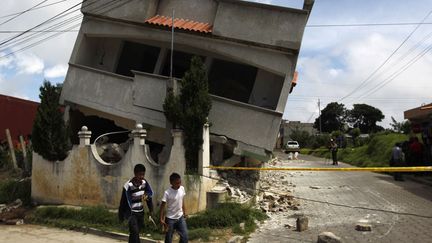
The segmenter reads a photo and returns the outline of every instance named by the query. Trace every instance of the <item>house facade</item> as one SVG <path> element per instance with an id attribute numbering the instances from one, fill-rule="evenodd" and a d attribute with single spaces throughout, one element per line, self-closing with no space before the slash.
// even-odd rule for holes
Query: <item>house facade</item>
<path id="1" fill-rule="evenodd" d="M 65 105 L 69 120 L 74 134 L 85 124 L 96 135 L 119 129 L 133 129 L 137 123 L 142 124 L 147 131 L 147 140 L 151 143 L 150 148 L 160 151 L 170 143 L 169 129 L 163 111 L 163 105 L 167 90 L 175 87 L 169 74 L 180 80 L 189 66 L 191 57 L 195 55 L 203 59 L 207 68 L 212 107 L 209 117 L 213 160 L 224 160 L 227 154 L 268 156 L 273 149 L 277 138 L 285 106 L 291 87 L 305 26 L 313 4 L 312 0 L 306 0 L 303 9 L 295 9 L 237 0 L 89 0 L 82 4 L 83 21 L 71 57 L 61 96 L 61 103 Z M 171 64 L 171 45 L 172 36 L 174 45 Z"/>

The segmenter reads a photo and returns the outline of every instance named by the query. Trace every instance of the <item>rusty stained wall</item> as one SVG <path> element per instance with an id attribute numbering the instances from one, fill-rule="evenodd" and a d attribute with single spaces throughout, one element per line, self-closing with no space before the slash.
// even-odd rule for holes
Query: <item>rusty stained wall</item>
<path id="1" fill-rule="evenodd" d="M 125 156 L 121 161 L 114 165 L 109 166 L 101 164 L 94 156 L 90 147 L 82 147 L 74 146 L 69 155 L 64 161 L 51 162 L 44 159 L 39 155 L 34 152 L 33 157 L 32 182 L 32 199 L 40 204 L 62 204 L 84 206 L 104 205 L 110 208 L 117 208 L 120 200 L 122 188 L 125 182 L 133 176 L 134 161 L 138 161 L 146 166 L 146 177 L 155 192 L 154 201 L 155 206 L 159 206 L 163 193 L 169 186 L 169 175 L 173 172 L 178 172 L 182 177 L 183 184 L 186 190 L 185 204 L 188 213 L 195 213 L 206 209 L 206 192 L 210 190 L 215 185 L 217 181 L 205 177 L 184 175 L 184 168 L 180 169 L 178 165 L 183 164 L 181 167 L 185 167 L 184 155 L 184 150 L 181 144 L 181 137 L 175 136 L 173 145 L 168 163 L 157 168 L 148 163 L 143 156 L 145 156 L 143 148 L 131 146 Z"/>
<path id="2" fill-rule="evenodd" d="M 121 177 L 121 171 L 117 167 L 101 168 L 95 163 L 91 163 L 90 152 L 87 148 L 77 148 L 72 150 L 70 155 L 63 161 L 51 162 L 45 160 L 37 154 L 33 154 L 32 191 L 32 198 L 39 203 L 79 205 L 105 205 L 109 207 L 117 207 L 121 192 L 122 183 L 119 179 Z"/>

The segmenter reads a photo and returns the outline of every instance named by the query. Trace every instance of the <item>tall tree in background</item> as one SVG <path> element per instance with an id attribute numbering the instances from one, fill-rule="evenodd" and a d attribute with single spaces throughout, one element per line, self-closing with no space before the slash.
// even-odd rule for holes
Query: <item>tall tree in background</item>
<path id="1" fill-rule="evenodd" d="M 405 134 L 409 134 L 411 130 L 411 124 L 409 120 L 406 120 L 401 122 L 397 122 L 394 117 L 391 117 L 392 123 L 390 123 L 390 127 L 391 126 L 393 131 L 396 132 Z"/>
<path id="2" fill-rule="evenodd" d="M 372 106 L 365 104 L 354 104 L 353 109 L 349 111 L 349 117 L 348 119 L 354 128 L 359 128 L 362 133 L 369 133 L 376 132 L 382 130 L 382 127 L 376 125 L 376 123 L 383 120 L 384 116 L 382 112 L 378 109 Z"/>
<path id="3" fill-rule="evenodd" d="M 322 132 L 326 132 L 329 133 L 336 130 L 340 130 L 344 127 L 346 120 L 347 111 L 343 104 L 340 104 L 336 102 L 332 102 L 327 105 L 321 112 L 321 124 Z M 320 117 L 319 117 L 315 120 L 314 125 L 314 129 L 315 127 L 318 131 L 319 130 L 320 126 Z"/>
<path id="4" fill-rule="evenodd" d="M 183 129 L 185 136 L 183 143 L 185 148 L 185 157 L 187 161 L 188 170 L 194 170 L 198 168 L 198 153 L 203 143 L 202 135 L 203 127 L 207 120 L 211 107 L 211 99 L 208 92 L 208 82 L 206 69 L 200 57 L 192 57 L 190 69 L 185 74 L 180 83 L 180 95 L 177 97 L 170 93 L 165 100 L 164 105 L 164 112 L 167 119 Z"/>
<path id="5" fill-rule="evenodd" d="M 69 141 L 68 130 L 63 119 L 63 113 L 59 104 L 59 100 L 61 91 L 61 86 L 59 85 L 55 86 L 46 80 L 40 88 L 40 93 L 39 98 L 41 99 L 41 103 L 38 108 L 33 126 L 32 136 L 33 150 L 44 158 L 51 161 L 62 160 L 66 158 L 71 145 Z"/>

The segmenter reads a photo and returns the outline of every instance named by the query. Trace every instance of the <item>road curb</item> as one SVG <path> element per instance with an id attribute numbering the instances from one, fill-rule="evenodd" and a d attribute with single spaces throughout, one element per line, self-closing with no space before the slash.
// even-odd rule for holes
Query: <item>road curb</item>
<path id="1" fill-rule="evenodd" d="M 82 228 L 75 229 L 75 231 L 78 231 L 84 233 L 91 234 L 103 237 L 105 237 L 118 240 L 127 241 L 128 241 L 128 239 L 129 235 L 127 234 L 117 232 L 105 231 L 94 228 L 84 227 Z M 164 241 L 161 241 L 155 240 L 143 237 L 140 237 L 142 243 L 160 243 Z"/>

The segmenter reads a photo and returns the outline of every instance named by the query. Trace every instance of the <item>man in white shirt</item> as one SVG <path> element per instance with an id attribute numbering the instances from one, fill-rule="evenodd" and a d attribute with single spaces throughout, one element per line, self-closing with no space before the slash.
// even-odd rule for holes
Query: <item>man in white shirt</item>
<path id="1" fill-rule="evenodd" d="M 186 214 L 184 203 L 185 190 L 183 186 L 181 186 L 181 179 L 180 175 L 176 173 L 172 173 L 170 176 L 170 181 L 171 187 L 167 189 L 164 193 L 161 206 L 160 213 L 160 221 L 163 226 L 167 230 L 165 238 L 165 243 L 171 243 L 174 231 L 175 229 L 180 236 L 180 243 L 188 243 L 188 236 L 187 227 L 185 219 L 187 217 Z M 165 206 L 167 211 L 165 217 Z"/>

